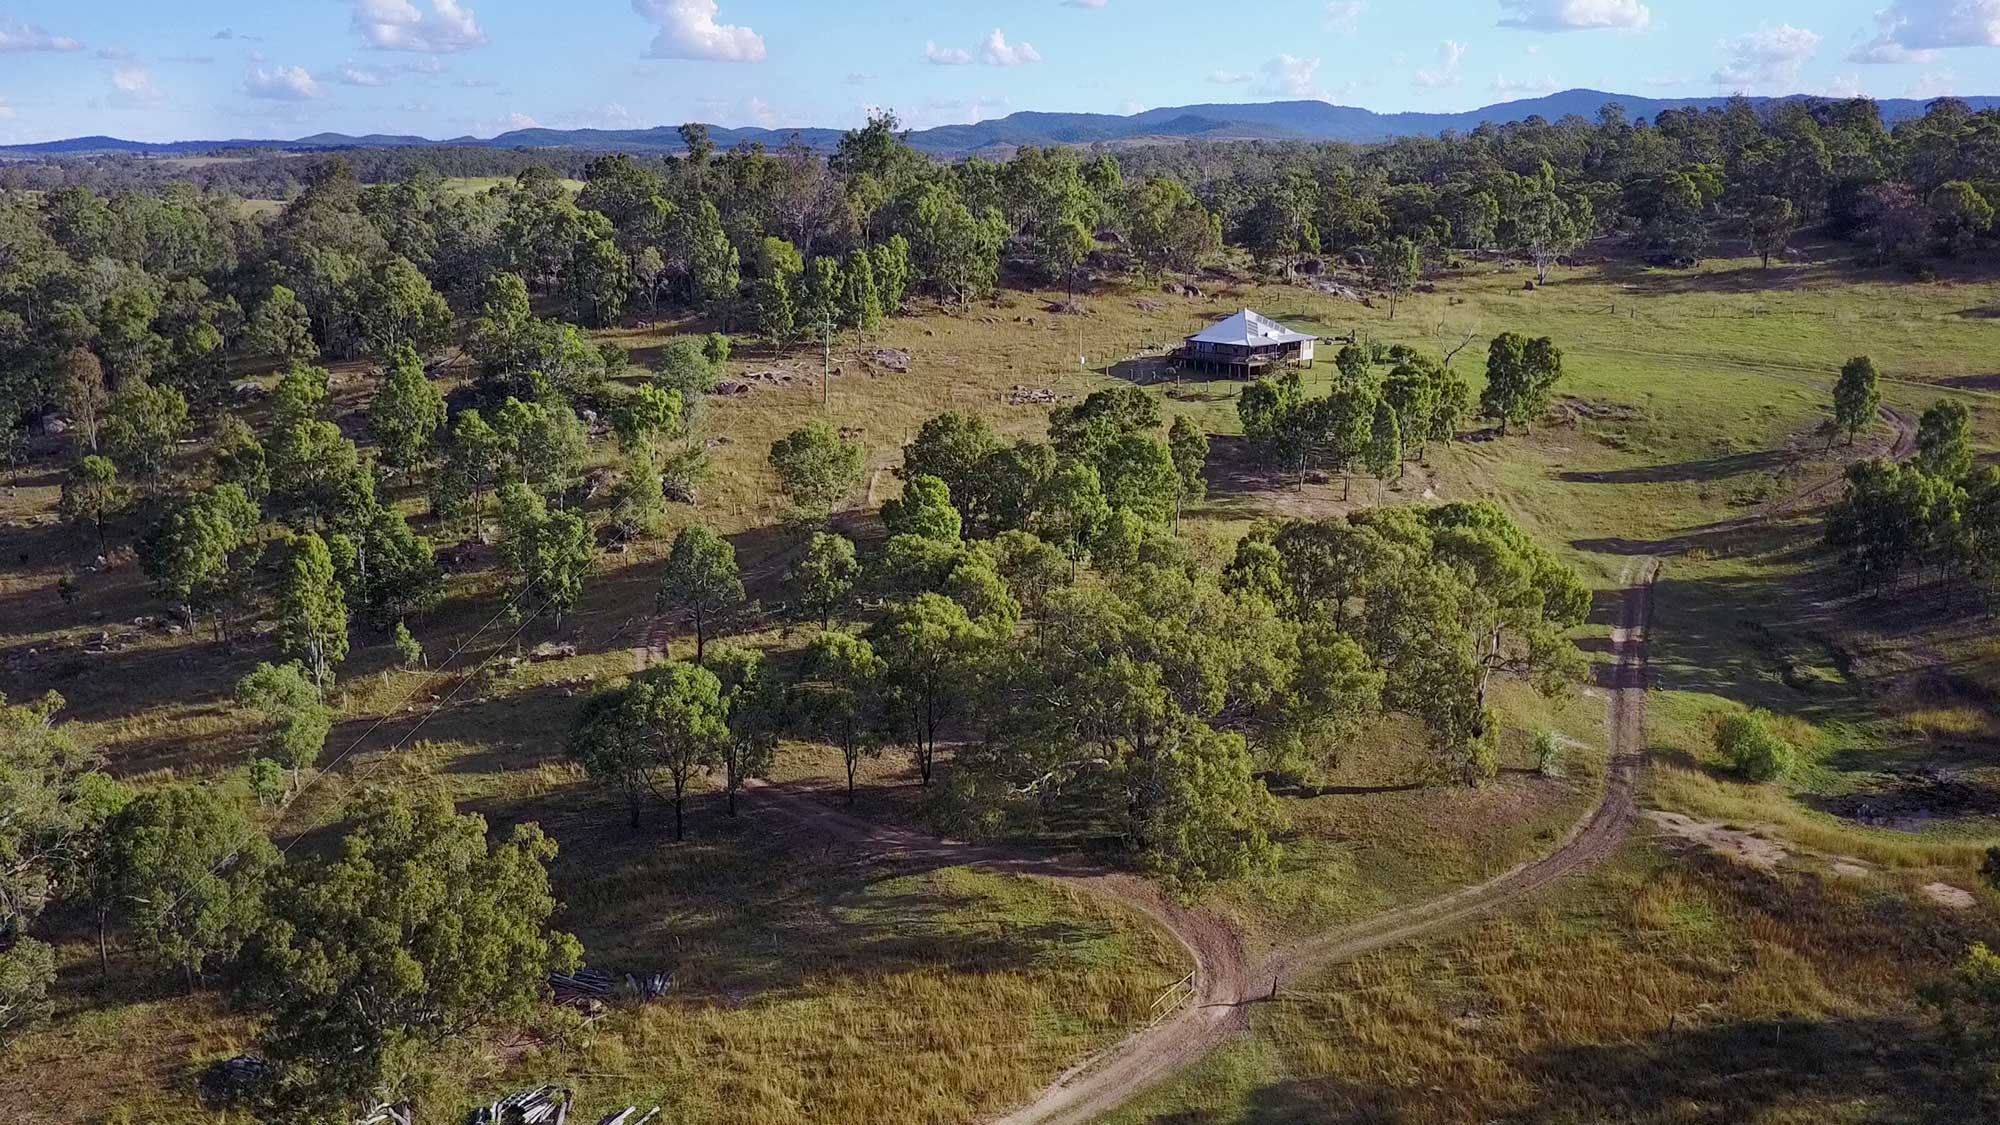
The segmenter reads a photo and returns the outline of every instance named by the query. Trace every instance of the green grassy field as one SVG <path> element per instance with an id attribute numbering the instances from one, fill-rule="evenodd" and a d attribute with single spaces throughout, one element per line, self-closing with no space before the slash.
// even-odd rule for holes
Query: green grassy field
<path id="1" fill-rule="evenodd" d="M 1567 353 L 1566 420 L 1518 437 L 1437 447 L 1399 482 L 1292 486 L 1238 459 L 1232 383 L 1163 382 L 1166 409 L 1193 415 L 1218 439 L 1211 494 L 1191 523 L 1219 551 L 1257 515 L 1330 515 L 1381 502 L 1490 497 L 1608 592 L 1628 556 L 1692 536 L 1696 549 L 1669 559 L 1656 596 L 1647 804 L 1788 840 L 1795 854 L 1773 874 L 1746 869 L 1674 841 L 1634 844 L 1615 866 L 1500 921 L 1337 970 L 1257 1017 L 1257 1032 L 1119 1120 L 1737 1120 L 1774 1110 L 1754 1093 L 1701 1086 L 1743 1050 L 1792 1114 L 1867 1117 L 1861 1078 L 1802 1094 L 1803 1075 L 1916 1025 L 1908 989 L 1951 959 L 1992 911 L 1944 912 L 1913 889 L 1936 879 L 1976 891 L 1979 847 L 2000 829 L 1980 808 L 1864 825 L 1853 811 L 1910 765 L 1982 761 L 1999 733 L 1977 686 L 2000 687 L 2000 648 L 1978 623 L 1843 601 L 1809 513 L 1729 532 L 1701 530 L 1838 471 L 1848 455 L 1815 435 L 1839 363 L 1866 352 L 1890 378 L 1887 402 L 1914 413 L 1943 393 L 1966 400 L 1986 451 L 2000 445 L 2000 283 L 1955 278 L 1923 285 L 1822 264 L 1773 269 L 1724 259 L 1691 274 L 1591 265 L 1530 293 L 1518 268 L 1475 266 L 1387 313 L 1300 288 L 1213 281 L 1200 300 L 1125 285 L 1085 296 L 1086 316 L 1045 311 L 1061 295 L 1012 292 L 961 317 L 927 309 L 835 346 L 824 414 L 868 446 L 866 510 L 895 494 L 900 448 L 926 417 L 949 407 L 985 413 L 1003 433 L 1040 435 L 1047 407 L 1008 404 L 1016 387 L 1075 398 L 1140 369 L 1134 359 L 1245 305 L 1297 326 L 1431 347 L 1508 330 L 1553 335 Z M 467 1103 L 538 1081 L 569 1081 L 597 1102 L 662 1099 L 687 1121 L 966 1121 L 1018 1099 L 1142 1019 L 1157 991 L 1185 971 L 1181 950 L 1145 920 L 1048 884 L 963 871 L 879 872 L 697 798 L 685 847 L 652 825 L 639 834 L 562 759 L 562 741 L 589 685 L 629 672 L 671 530 L 602 563 L 561 635 L 580 655 L 543 664 L 511 659 L 555 630 L 494 624 L 496 581 L 479 567 L 452 577 L 447 602 L 416 630 L 435 659 L 465 646 L 444 675 L 393 672 L 385 638 L 358 632 L 327 757 L 353 750 L 275 825 L 281 841 L 335 823 L 344 797 L 371 779 L 438 785 L 497 824 L 537 819 L 561 845 L 562 917 L 599 965 L 673 969 L 684 985 L 669 1002 L 548 1040 L 471 1050 L 448 1097 Z M 1560 701 L 1504 690 L 1503 776 L 1477 791 L 1411 785 L 1422 767 L 1401 724 L 1379 723 L 1324 795 L 1281 795 L 1292 824 L 1282 869 L 1208 897 L 1263 944 L 1473 882 L 1546 850 L 1593 800 L 1603 774 L 1604 693 L 1589 684 Z M 254 736 L 229 687 L 272 648 L 260 634 L 226 644 L 128 623 L 161 612 L 127 552 L 81 578 L 82 605 L 63 607 L 54 583 L 95 553 L 52 525 L 59 479 L 45 466 L 5 474 L 0 685 L 12 696 L 62 690 L 80 732 L 129 777 L 212 777 L 248 759 Z M 191 1072 L 244 1046 L 250 1033 L 216 997 L 165 994 L 122 959 L 103 983 L 81 930 L 67 934 L 58 1016 L 0 1054 L 0 1105 L 24 1120 L 197 1120 Z M 773 605 L 791 541 L 768 530 L 781 513 L 764 453 L 775 438 L 822 411 L 817 350 L 778 353 L 742 344 L 730 366 L 753 390 L 706 404 L 713 482 L 671 521 L 714 525 L 735 541 L 754 595 Z M 1705 749 L 1714 715 L 1744 703 L 1772 708 L 1809 755 L 1782 784 L 1745 786 L 1719 771 Z M 887 820 L 920 818 L 912 770 L 894 755 L 868 763 L 859 811 Z M 840 761 L 823 748 L 787 747 L 777 776 L 833 789 Z M 1548 728 L 1577 742 L 1565 779 L 1532 775 L 1530 742 Z M 605 332 L 643 364 L 681 322 Z M 1874 1064 L 1907 1085 L 1934 1063 L 1915 1039 Z M 367 370 L 337 371 L 336 401 L 347 411 L 366 401 Z M 1608 659 L 1609 597 L 1582 634 L 1594 660 Z M 804 636 L 772 618 L 747 640 L 789 648 Z M 1670 1103 L 1651 1106 L 1637 1059 L 1655 1059 Z M 878 345 L 909 352 L 908 375 L 869 363 Z M 1456 362 L 1476 386 L 1484 345 L 1475 342 Z M 1795 1055 L 1759 1039 L 1787 1033 L 1813 1046 Z M 1843 883 L 1826 872 L 1851 858 L 1869 874 Z M 73 1108 L 40 1104 L 52 1074 Z M 79 645 L 103 631 L 115 650 L 91 656 Z M 1880 943 L 1851 949 L 1839 936 L 1858 927 Z"/>

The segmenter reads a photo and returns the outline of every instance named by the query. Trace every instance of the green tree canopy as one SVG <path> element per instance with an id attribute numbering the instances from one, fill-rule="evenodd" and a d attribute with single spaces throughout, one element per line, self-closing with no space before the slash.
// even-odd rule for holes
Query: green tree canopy
<path id="1" fill-rule="evenodd" d="M 1863 356 L 1850 359 L 1843 367 L 1833 390 L 1834 427 L 1836 432 L 1844 434 L 1849 445 L 1873 421 L 1880 407 L 1881 397 L 1878 373 L 1870 358 Z"/>
<path id="2" fill-rule="evenodd" d="M 703 663 L 708 639 L 742 607 L 745 597 L 734 548 L 728 541 L 705 527 L 688 527 L 678 534 L 661 573 L 658 601 L 660 608 L 678 610 L 695 628 L 697 646 L 696 663 Z"/>
<path id="3" fill-rule="evenodd" d="M 787 582 L 800 609 L 820 619 L 822 629 L 829 628 L 832 616 L 846 604 L 860 570 L 853 543 L 843 536 L 817 531 L 808 543 L 805 553 L 787 572 Z"/>
<path id="4" fill-rule="evenodd" d="M 408 473 L 427 462 L 436 435 L 446 421 L 447 411 L 443 396 L 427 379 L 421 358 L 413 348 L 406 344 L 398 346 L 390 355 L 389 362 L 370 405 L 370 431 L 379 446 L 384 462 Z"/>
<path id="5" fill-rule="evenodd" d="M 1487 386 L 1480 398 L 1480 415 L 1499 421 L 1503 437 L 1511 423 L 1525 430 L 1547 413 L 1554 387 L 1563 375 L 1563 353 L 1546 337 L 1532 340 L 1512 332 L 1495 337 L 1488 350 Z"/>
<path id="6" fill-rule="evenodd" d="M 813 421 L 773 443 L 768 460 L 778 476 L 780 487 L 792 504 L 792 518 L 804 524 L 822 524 L 859 483 L 865 462 L 865 452 L 860 444 L 845 439 L 824 422 Z"/>
<path id="7" fill-rule="evenodd" d="M 287 657 L 298 661 L 322 695 L 332 686 L 335 670 L 349 652 L 348 613 L 342 588 L 336 580 L 332 557 L 324 540 L 309 533 L 293 537 L 280 588 L 280 647 Z"/>
<path id="8" fill-rule="evenodd" d="M 240 808 L 210 786 L 181 783 L 144 789 L 119 814 L 109 829 L 110 859 L 121 909 L 143 952 L 166 968 L 180 970 L 191 988 L 209 962 L 230 960 L 262 924 L 267 879 L 279 858 L 276 850 Z"/>
<path id="9" fill-rule="evenodd" d="M 901 496 L 885 502 L 882 508 L 882 519 L 892 535 L 911 535 L 944 543 L 956 543 L 961 539 L 962 525 L 961 517 L 952 504 L 950 491 L 944 481 L 934 476 L 920 475 L 909 479 Z"/>
<path id="10" fill-rule="evenodd" d="M 546 995 L 548 973 L 574 971 L 582 954 L 576 939 L 549 926 L 557 907 L 546 868 L 557 849 L 535 824 L 516 825 L 504 841 L 490 842 L 483 817 L 457 814 L 439 789 L 371 791 L 354 806 L 358 821 L 332 858 L 294 863 L 273 883 L 266 897 L 269 921 L 255 943 L 248 988 L 274 1012 L 259 1044 L 278 1072 L 271 1109 L 290 1120 L 347 1119 L 360 1106 L 408 1098 L 434 1077 L 441 1045 L 482 1028 L 526 1018 Z"/>

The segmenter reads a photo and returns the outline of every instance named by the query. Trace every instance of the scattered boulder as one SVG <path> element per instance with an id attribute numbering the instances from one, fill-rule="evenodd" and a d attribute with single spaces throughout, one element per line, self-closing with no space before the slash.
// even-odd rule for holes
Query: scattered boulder
<path id="1" fill-rule="evenodd" d="M 1923 894 L 1937 904 L 1950 909 L 1968 909 L 1975 905 L 1975 900 L 1972 894 L 1964 889 L 1940 882 L 1933 882 L 1922 887 Z"/>
<path id="2" fill-rule="evenodd" d="M 574 643 L 541 642 L 530 653 L 530 659 L 534 664 L 575 657 L 578 651 Z"/>
<path id="3" fill-rule="evenodd" d="M 1318 292 L 1344 300 L 1359 303 L 1365 301 L 1361 294 L 1349 286 L 1329 278 L 1321 277 L 1308 282 L 1308 287 Z"/>
<path id="4" fill-rule="evenodd" d="M 1140 312 L 1155 313 L 1161 311 L 1166 307 L 1163 302 L 1150 299 L 1144 298 L 1135 301 L 1135 306 Z"/>
<path id="5" fill-rule="evenodd" d="M 269 1063 L 255 1056 L 244 1055 L 213 1063 L 202 1072 L 198 1081 L 201 1097 L 211 1106 L 228 1105 L 245 1099 L 262 1089 L 273 1077 Z"/>
<path id="6" fill-rule="evenodd" d="M 750 393 L 752 388 L 750 383 L 734 380 L 724 380 L 718 382 L 711 393 L 724 397 L 736 397 Z"/>
<path id="7" fill-rule="evenodd" d="M 267 398 L 271 393 L 269 389 L 258 383 L 248 381 L 235 384 L 232 388 L 232 395 L 238 402 L 248 402 L 261 400 Z"/>
<path id="8" fill-rule="evenodd" d="M 1050 313 L 1061 315 L 1089 315 L 1089 309 L 1072 297 L 1046 305 L 1044 310 Z"/>
<path id="9" fill-rule="evenodd" d="M 1018 384 L 1010 390 L 1007 401 L 1011 406 L 1040 405 L 1052 405 L 1058 401 L 1058 394 L 1051 388 L 1032 388 Z"/>
<path id="10" fill-rule="evenodd" d="M 1528 279 L 1523 286 L 1523 291 L 1536 291 L 1539 287 L 1538 283 L 1533 279 Z"/>
<path id="11" fill-rule="evenodd" d="M 885 347 L 878 347 L 868 354 L 867 360 L 870 364 L 900 374 L 909 373 L 911 360 L 909 353 L 903 350 Z"/>

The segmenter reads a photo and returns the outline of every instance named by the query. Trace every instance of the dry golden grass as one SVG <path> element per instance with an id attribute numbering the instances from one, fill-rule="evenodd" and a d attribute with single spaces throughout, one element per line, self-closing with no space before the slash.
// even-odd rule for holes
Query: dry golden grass
<path id="1" fill-rule="evenodd" d="M 465 642 L 460 662 L 433 677 L 391 671 L 383 637 L 358 634 L 330 754 L 355 751 L 279 825 L 283 838 L 331 825 L 355 779 L 414 768 L 496 823 L 538 819 L 559 839 L 569 925 L 601 964 L 677 967 L 687 986 L 668 1006 L 614 1017 L 528 1061 L 468 1058 L 464 1098 L 565 1073 L 592 1098 L 664 1098 L 687 1120 L 962 1120 L 1020 1095 L 1131 1023 L 1179 957 L 1156 930 L 1050 887 L 951 871 L 869 883 L 836 856 L 755 846 L 699 793 L 692 845 L 669 847 L 654 827 L 637 837 L 562 757 L 561 744 L 585 687 L 625 673 L 672 530 L 699 521 L 734 536 L 755 594 L 773 604 L 792 539 L 766 530 L 780 512 L 765 454 L 773 439 L 821 412 L 818 351 L 740 347 L 730 369 L 756 389 L 707 404 L 706 442 L 717 472 L 698 509 L 675 509 L 663 536 L 603 561 L 563 634 L 578 658 L 502 669 L 506 657 L 555 634 L 548 623 L 487 627 L 500 601 L 490 572 L 454 576 L 446 605 L 415 627 L 436 662 Z M 900 447 L 927 416 L 951 407 L 984 413 L 1003 434 L 1039 435 L 1046 410 L 1006 403 L 1016 384 L 1073 398 L 1113 383 L 1112 366 L 1247 304 L 1296 325 L 1435 347 L 1438 337 L 1512 329 L 1554 335 L 1569 354 L 1568 393 L 1627 412 L 1499 442 L 1440 448 L 1394 488 L 1273 488 L 1256 479 L 1221 481 L 1189 529 L 1224 542 L 1258 514 L 1325 515 L 1380 501 L 1491 497 L 1608 588 L 1628 551 L 1732 514 L 1837 464 L 1841 455 L 1768 458 L 1817 423 L 1837 364 L 1863 351 L 1894 376 L 1889 401 L 1921 410 L 1939 382 L 2000 365 L 2000 341 L 1957 311 L 1995 303 L 1991 282 L 1917 285 L 1819 267 L 1758 272 L 1725 260 L 1691 276 L 1607 265 L 1525 294 L 1518 271 L 1482 266 L 1406 303 L 1398 318 L 1304 290 L 1242 284 L 1194 302 L 1125 286 L 1084 297 L 1090 316 L 1048 315 L 1049 294 L 1012 292 L 962 318 L 926 308 L 835 348 L 825 416 L 867 444 L 870 472 L 854 503 L 893 496 Z M 1844 931 L 1906 942 L 1860 907 L 1872 890 L 1815 888 L 1797 874 L 1761 890 L 1699 858 L 1689 871 L 1643 852 L 1581 894 L 1437 946 L 1340 970 L 1309 1001 L 1268 1012 L 1257 1039 L 1204 1065 L 1176 1097 L 1261 1121 L 1350 1115 L 1446 1121 L 1541 1111 L 1546 1119 L 1701 1119 L 1707 1103 L 1770 1111 L 1694 1085 L 1699 1063 L 1733 1074 L 1727 1055 L 1677 1054 L 1657 1028 L 1743 992 L 1742 1020 L 1790 1010 L 1823 1026 L 1902 1012 L 1907 986 L 1965 934 L 1896 902 L 1927 947 L 1904 968 L 1842 947 Z M 1876 703 L 1834 678 L 1799 694 L 1740 623 L 1754 618 L 1782 631 L 1800 603 L 1809 528 L 1789 538 L 1710 541 L 1669 569 L 1658 606 L 1651 802 L 1728 822 L 1769 826 L 1797 846 L 1883 865 L 1882 887 L 1942 873 L 1966 882 L 1979 847 L 1859 828 L 1804 806 L 1783 786 L 1740 786 L 1702 764 L 1705 717 L 1726 703 L 1771 706 L 1826 760 L 1871 737 Z M 0 560 L 0 620 L 0 686 L 17 697 L 53 685 L 71 696 L 78 727 L 131 776 L 215 776 L 248 758 L 256 731 L 227 698 L 236 678 L 273 651 L 268 638 L 149 637 L 107 659 L 67 655 L 83 636 L 159 609 L 127 555 L 86 579 L 83 606 L 61 608 L 54 582 L 95 552 L 50 526 L 59 479 L 41 464 L 4 474 Z M 1551 703 L 1510 686 L 1502 694 L 1506 765 L 1520 771 L 1534 733 L 1553 728 L 1581 743 L 1562 782 L 1511 773 L 1476 794 L 1450 788 L 1287 797 L 1295 825 L 1284 870 L 1215 896 L 1257 935 L 1305 931 L 1470 881 L 1548 847 L 1592 797 L 1602 766 L 1602 695 Z M 45 1075 L 94 1117 L 192 1121 L 188 1066 L 237 1048 L 248 1031 L 213 998 L 156 1000 L 129 979 L 97 996 L 84 950 L 66 945 L 64 1011 L 0 1059 L 0 1073 Z M 1608 1044 L 1632 1045 L 1662 1069 L 1661 1103 L 1534 1100 L 1588 1085 L 1553 1058 L 1644 1088 Z M 1405 732 L 1392 722 L 1371 735 L 1338 780 L 1357 791 L 1403 783 L 1418 767 Z M 1170 386 L 1164 404 L 1224 437 L 1237 433 L 1230 384 Z M 906 766 L 893 755 L 868 764 L 863 814 L 917 819 Z M 1955 706 L 1904 720 L 1926 734 L 1967 738 L 1977 716 Z M 1952 652 L 1976 683 L 2000 684 L 2000 641 Z M 792 747 L 784 776 L 832 779 L 837 757 Z M 608 333 L 643 363 L 678 324 Z M 864 355 L 879 344 L 910 352 L 911 374 L 870 373 Z M 1989 394 L 1961 390 L 1989 447 L 2000 421 Z M 366 401 L 368 372 L 344 367 L 337 400 L 349 412 Z M 1753 1032 L 1730 1031 L 1703 1051 L 1745 1045 L 1783 1079 Z M 1781 1084 L 1802 1116 L 1847 1104 Z M 34 1095 L 0 1078 L 0 1105 L 19 1113 Z M 774 620 L 753 641 L 786 648 L 801 639 Z M 435 701 L 461 685 L 461 698 L 416 729 Z M 874 931 L 892 933 L 898 959 L 883 959 Z M 753 378 L 766 370 L 793 373 L 785 387 Z M 1603 624 L 1583 631 L 1601 660 Z"/>
<path id="2" fill-rule="evenodd" d="M 1980 911 L 1951 911 L 1885 890 L 1874 881 L 1763 875 L 1702 854 L 1679 858 L 1635 847 L 1552 903 L 1417 946 L 1342 967 L 1256 1011 L 1257 1041 L 1227 1049 L 1175 1084 L 1106 1119 L 1107 1125 L 1154 1121 L 1271 1121 L 1798 1122 L 1959 1119 L 1974 1109 L 1930 1018 L 1913 1001 L 1914 990 L 1970 941 L 1995 937 L 1990 895 Z"/>

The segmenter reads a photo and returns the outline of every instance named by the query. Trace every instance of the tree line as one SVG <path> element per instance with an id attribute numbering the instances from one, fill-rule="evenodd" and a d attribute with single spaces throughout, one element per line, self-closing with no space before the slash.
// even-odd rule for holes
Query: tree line
<path id="1" fill-rule="evenodd" d="M 1881 457 L 1855 462 L 1846 469 L 1842 496 L 1829 513 L 1824 536 L 1826 543 L 1839 551 L 1844 571 L 1854 588 L 1874 594 L 1899 587 L 1909 576 L 1960 586 L 1989 598 L 2000 591 L 2000 466 L 1977 464 L 1972 453 L 1969 410 L 1957 400 L 1943 399 L 1924 411 L 1919 419 L 1914 456 L 1904 462 Z M 1874 419 L 1880 404 L 1879 375 L 1870 358 L 1857 356 L 1845 365 L 1835 388 L 1833 430 L 1851 441 Z"/>
<path id="2" fill-rule="evenodd" d="M 60 913 L 95 927 L 100 957 L 108 963 L 111 938 L 123 938 L 149 969 L 192 990 L 198 983 L 225 983 L 258 1027 L 258 1049 L 271 1068 L 250 1096 L 264 1121 L 350 1120 L 378 1102 L 415 1096 L 452 1065 L 441 1052 L 467 1033 L 527 1017 L 544 998 L 548 973 L 575 969 L 582 953 L 575 939 L 549 926 L 556 905 L 546 868 L 556 846 L 532 824 L 493 840 L 482 817 L 458 814 L 436 786 L 371 787 L 352 799 L 345 838 L 327 854 L 287 855 L 252 820 L 239 786 L 178 782 L 135 789 L 102 773 L 96 756 L 54 721 L 63 701 L 54 694 L 30 704 L 0 704 L 0 791 L 8 794 L 8 814 L 0 825 L 0 1038 L 45 1015 L 56 969 L 53 949 L 28 931 L 44 913 Z"/>
<path id="3" fill-rule="evenodd" d="M 1513 675 L 1556 693 L 1580 676 L 1582 656 L 1566 636 L 1589 611 L 1583 581 L 1489 503 L 1377 509 L 1338 519 L 1260 524 L 1224 558 L 1173 532 L 1176 517 L 1199 492 L 1207 440 L 1183 418 L 1163 427 L 1156 399 L 1125 386 L 1052 411 L 1047 441 L 1002 442 L 979 417 L 951 411 L 928 420 L 903 452 L 904 494 L 882 507 L 888 537 L 868 551 L 825 527 L 826 505 L 802 501 L 855 488 L 861 461 L 832 434 L 795 433 L 773 446 L 773 462 L 797 501 L 800 544 L 783 582 L 793 614 L 820 627 L 800 652 L 765 653 L 714 643 L 742 621 L 747 599 L 732 545 L 699 526 L 680 533 L 661 572 L 660 601 L 694 632 L 694 659 L 668 663 L 606 689 L 579 718 L 570 752 L 626 804 L 634 826 L 656 797 L 672 803 L 677 835 L 690 778 L 719 770 L 732 811 L 738 785 L 767 767 L 773 745 L 786 736 L 840 750 L 851 797 L 859 764 L 891 748 L 906 754 L 920 783 L 930 789 L 945 747 L 957 749 L 928 806 L 940 829 L 986 836 L 1032 834 L 1058 823 L 1090 822 L 1151 867 L 1184 882 L 1235 877 L 1273 862 L 1279 825 L 1267 780 L 1317 781 L 1337 766 L 1357 728 L 1379 713 L 1407 716 L 1426 732 L 1439 776 L 1475 782 L 1494 773 L 1498 741 L 1488 695 L 1494 674 Z"/>

